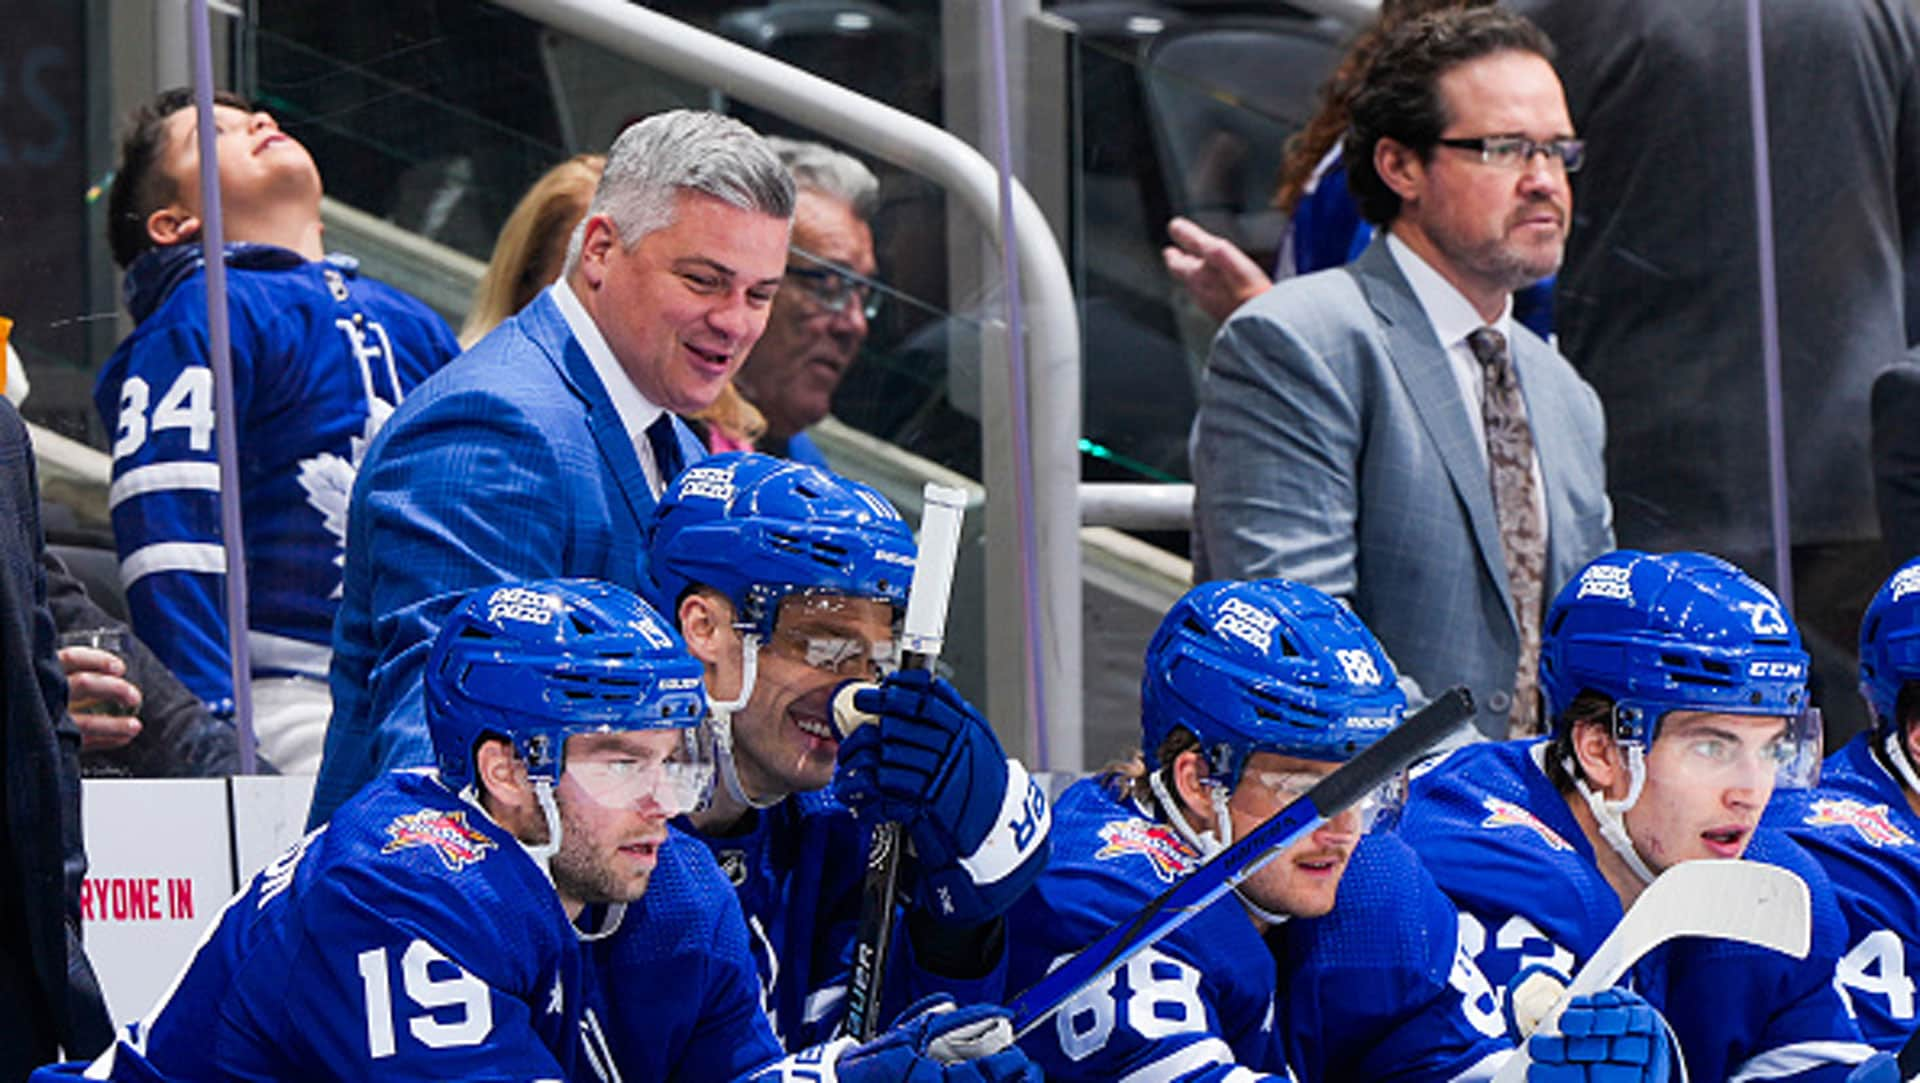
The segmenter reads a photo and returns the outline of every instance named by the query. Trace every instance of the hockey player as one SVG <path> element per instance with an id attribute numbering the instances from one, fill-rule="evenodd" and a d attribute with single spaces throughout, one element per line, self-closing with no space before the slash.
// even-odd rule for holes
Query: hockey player
<path id="1" fill-rule="evenodd" d="M 249 641 L 260 752 L 285 772 L 310 772 L 317 766 L 330 703 L 327 685 L 332 628 L 341 586 L 348 496 L 363 449 L 405 394 L 459 351 L 445 323 L 416 299 L 358 274 L 356 261 L 321 248 L 321 175 L 304 147 L 238 96 L 222 92 L 215 107 L 226 256 L 243 527 L 248 561 Z M 113 484 L 109 498 L 132 622 L 140 637 L 218 717 L 233 712 L 225 614 L 213 389 L 210 361 L 196 113 L 189 90 L 165 91 L 131 117 L 108 201 L 108 235 L 136 327 L 101 370 L 93 396 L 112 439 Z"/>
<path id="2" fill-rule="evenodd" d="M 718 783 L 712 804 L 679 822 L 707 845 L 735 885 L 752 931 L 775 1032 L 792 1048 L 829 1036 L 841 1017 L 869 831 L 828 790 L 841 751 L 829 701 L 847 680 L 883 682 L 858 694 L 859 706 L 880 718 L 847 742 L 854 763 L 846 791 L 864 814 L 902 821 L 917 855 L 909 888 L 914 900 L 899 928 L 881 1019 L 921 992 L 947 992 L 963 1003 L 999 1000 L 1004 974 L 1004 909 L 1044 865 L 1047 816 L 1044 796 L 1019 763 L 1006 757 L 988 725 L 946 682 L 919 671 L 886 676 L 894 665 L 895 627 L 914 565 L 914 538 L 894 508 L 873 489 L 812 467 L 757 454 L 729 453 L 696 463 L 677 478 L 647 522 L 647 567 L 655 606 L 675 614 L 690 651 L 703 662 L 714 705 Z M 894 758 L 910 749 L 913 763 Z"/>
<path id="3" fill-rule="evenodd" d="M 1765 822 L 1787 832 L 1816 858 L 1832 881 L 1848 928 L 1846 953 L 1841 957 L 1833 980 L 1868 1041 L 1879 1049 L 1897 1053 L 1916 1031 L 1914 982 L 1909 968 L 1920 960 L 1920 785 L 1915 766 L 1920 749 L 1920 560 L 1903 566 L 1880 588 L 1865 613 L 1860 632 L 1861 688 L 1876 724 L 1824 761 L 1819 788 L 1780 795 L 1769 805 Z"/>
<path id="4" fill-rule="evenodd" d="M 1462 911 L 1462 943 L 1496 987 L 1523 986 L 1536 965 L 1571 975 L 1590 956 L 1657 873 L 1685 860 L 1746 858 L 1785 867 L 1807 881 L 1813 905 L 1811 954 L 1804 960 L 1719 940 L 1680 939 L 1650 953 L 1630 972 L 1630 983 L 1669 1019 L 1692 1079 L 1821 1081 L 1876 1077 L 1870 1054 L 1830 982 L 1843 935 L 1829 880 L 1802 849 L 1759 821 L 1779 777 L 1804 786 L 1805 768 L 1818 763 L 1818 726 L 1807 726 L 1807 659 L 1793 625 L 1772 593 L 1728 563 L 1697 553 L 1651 554 L 1620 550 L 1595 559 L 1561 590 L 1546 616 L 1540 679 L 1550 722 L 1549 738 L 1464 747 L 1413 780 L 1400 831 Z M 1530 997 L 1513 997 L 1512 1012 L 1527 1016 Z"/>
<path id="5" fill-rule="evenodd" d="M 639 1079 L 784 1079 L 795 1067 L 828 1068 L 850 1083 L 935 1079 L 952 1083 L 1023 1078 L 1025 1059 L 987 1039 L 1006 1024 L 991 1008 L 927 1013 L 861 1048 L 842 1042 L 769 1065 L 779 1052 L 759 1007 L 753 962 L 733 893 L 700 847 L 669 829 L 667 818 L 702 803 L 711 788 L 700 670 L 653 609 L 620 587 L 583 580 L 551 580 L 491 587 L 470 596 L 439 634 L 426 667 L 426 709 L 438 771 L 395 771 L 376 781 L 257 877 L 231 904 L 164 1000 L 87 1074 L 130 1081 L 241 1078 L 268 1080 L 615 1079 L 599 1007 L 601 980 L 673 986 L 645 1025 L 654 1058 Z M 655 946 L 656 971 L 602 974 L 583 944 L 629 928 Z M 78 1063 L 39 1073 L 46 1080 L 78 1078 Z"/>
<path id="6" fill-rule="evenodd" d="M 1365 833 L 1379 796 L 1328 821 L 1241 884 L 1238 898 L 1218 901 L 1070 1002 L 1022 1042 L 1050 1079 L 1300 1080 L 1300 1081 L 1487 1079 L 1512 1052 L 1492 989 L 1455 945 L 1456 911 L 1406 847 L 1390 835 Z M 1392 667 L 1374 637 L 1349 610 L 1313 588 L 1283 580 L 1203 583 L 1174 605 L 1148 646 L 1142 690 L 1142 756 L 1069 788 L 1056 805 L 1054 857 L 1035 889 L 1014 907 L 1011 985 L 1031 984 L 1062 958 L 1136 915 L 1156 895 L 1274 814 L 1399 722 L 1405 704 Z M 1639 1036 L 1639 1044 L 1595 1042 L 1600 1065 L 1613 1058 L 1621 1080 L 1660 1079 L 1654 1015 L 1643 1005 L 1610 996 L 1572 1010 Z M 1567 1057 L 1590 1051 L 1538 1042 L 1541 1061 L 1580 1071 Z"/>

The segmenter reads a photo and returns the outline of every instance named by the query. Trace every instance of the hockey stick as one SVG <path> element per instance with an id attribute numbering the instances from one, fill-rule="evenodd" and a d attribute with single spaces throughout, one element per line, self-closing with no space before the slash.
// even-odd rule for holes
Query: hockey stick
<path id="1" fill-rule="evenodd" d="M 909 590 L 902 639 L 901 669 L 931 669 L 941 649 L 966 499 L 965 491 L 928 482 L 923 491 L 923 509 L 919 549 Z M 890 820 L 876 825 L 870 844 L 852 970 L 848 986 L 844 1032 L 863 1042 L 874 1037 L 894 922 L 894 908 L 905 842 L 902 825 Z M 867 720 L 846 703 L 836 702 L 836 722 L 843 733 Z M 845 692 L 835 700 L 852 698 Z"/>
<path id="2" fill-rule="evenodd" d="M 1066 961 L 1008 1003 L 1016 1036 L 1024 1036 L 1086 988 L 1188 921 L 1293 844 L 1420 759 L 1473 715 L 1472 698 L 1466 687 L 1448 691 L 1256 828 L 1147 904 L 1134 919 L 1113 929 Z"/>
<path id="3" fill-rule="evenodd" d="M 1665 870 L 1644 891 L 1563 992 L 1534 1033 L 1555 1034 L 1558 1018 L 1573 998 L 1613 987 L 1640 958 L 1665 942 L 1680 937 L 1706 937 L 1739 941 L 1804 959 L 1810 948 L 1810 893 L 1803 879 L 1786 869 L 1748 860 L 1703 860 L 1684 861 Z M 1495 1077 L 1494 1083 L 1521 1083 L 1531 1062 L 1524 1041 Z"/>

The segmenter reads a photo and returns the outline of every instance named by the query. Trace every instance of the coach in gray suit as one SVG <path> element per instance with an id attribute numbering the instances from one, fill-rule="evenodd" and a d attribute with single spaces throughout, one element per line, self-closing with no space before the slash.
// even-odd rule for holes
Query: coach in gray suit
<path id="1" fill-rule="evenodd" d="M 1498 739 L 1535 729 L 1538 717 L 1531 672 L 1543 602 L 1588 559 L 1612 547 L 1603 465 L 1604 424 L 1597 396 L 1552 348 L 1511 319 L 1511 291 L 1556 269 L 1571 215 L 1567 172 L 1581 162 L 1547 40 L 1527 21 L 1496 9 L 1432 15 L 1401 28 L 1386 43 L 1356 95 L 1344 153 L 1363 214 L 1384 229 L 1381 237 L 1349 267 L 1284 281 L 1232 315 L 1215 340 L 1194 435 L 1197 571 L 1201 578 L 1287 576 L 1346 599 L 1379 636 L 1403 674 L 1428 695 L 1462 682 L 1475 694 L 1482 733 Z M 1486 327 L 1503 338 L 1519 386 L 1504 414 L 1484 413 L 1494 367 L 1476 348 Z M 1502 519 L 1531 525 L 1530 540 L 1511 528 L 1503 539 Z M 1496 506 L 1496 473 L 1505 482 L 1506 508 Z M 1509 564 L 1527 566 L 1530 582 L 1516 582 Z"/>

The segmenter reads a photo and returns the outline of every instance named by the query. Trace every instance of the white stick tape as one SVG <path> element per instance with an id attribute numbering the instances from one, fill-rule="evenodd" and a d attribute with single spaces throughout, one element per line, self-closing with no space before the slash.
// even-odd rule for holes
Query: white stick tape
<path id="1" fill-rule="evenodd" d="M 932 658 L 941 651 L 967 495 L 963 490 L 929 482 L 925 486 L 923 496 L 924 503 L 917 559 L 909 591 L 907 609 L 904 621 L 902 649 Z"/>

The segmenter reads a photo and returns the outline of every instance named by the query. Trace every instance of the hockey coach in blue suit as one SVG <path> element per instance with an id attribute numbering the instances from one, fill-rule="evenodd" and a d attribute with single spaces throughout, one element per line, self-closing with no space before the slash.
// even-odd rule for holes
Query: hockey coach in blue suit
<path id="1" fill-rule="evenodd" d="M 420 666 L 436 629 L 466 591 L 511 578 L 590 576 L 638 589 L 645 564 L 640 523 L 678 467 L 702 454 L 688 429 L 672 415 L 697 412 L 713 401 L 761 335 L 784 271 L 794 195 L 790 174 L 762 139 L 742 124 L 713 114 L 678 110 L 630 125 L 611 148 L 603 178 L 569 249 L 564 278 L 409 397 L 367 453 L 351 500 L 347 565 L 331 675 L 334 706 L 311 814 L 315 825 L 380 770 L 427 763 L 429 750 L 418 692 Z"/>

